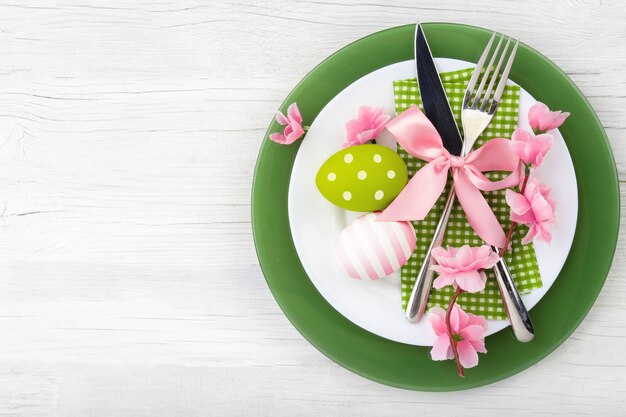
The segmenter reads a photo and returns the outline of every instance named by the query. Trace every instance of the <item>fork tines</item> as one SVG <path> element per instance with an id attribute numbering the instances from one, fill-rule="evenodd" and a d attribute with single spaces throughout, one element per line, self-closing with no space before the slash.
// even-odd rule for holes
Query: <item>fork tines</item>
<path id="1" fill-rule="evenodd" d="M 492 114 L 496 109 L 501 99 L 518 46 L 518 41 L 506 36 L 498 34 L 494 32 L 478 62 L 469 81 L 466 92 L 464 97 L 463 108 L 470 108 L 486 112 Z M 496 38 L 500 37 L 494 50 L 492 52 L 492 46 Z M 503 63 L 508 54 L 508 58 L 503 70 L 500 72 Z M 485 61 L 490 57 L 488 65 L 484 69 Z M 474 89 L 480 77 L 480 82 L 476 90 Z M 509 54 L 509 46 L 513 43 L 513 47 Z M 504 46 L 501 52 L 502 45 L 506 38 Z M 498 81 L 497 87 L 493 90 Z"/>

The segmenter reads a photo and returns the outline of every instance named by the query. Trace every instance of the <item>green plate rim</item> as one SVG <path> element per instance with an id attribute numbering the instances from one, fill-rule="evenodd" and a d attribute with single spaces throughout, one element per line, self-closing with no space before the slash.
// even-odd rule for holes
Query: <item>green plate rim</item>
<path id="1" fill-rule="evenodd" d="M 596 299 L 607 277 L 616 248 L 620 221 L 620 200 L 617 170 L 607 136 L 590 103 L 564 72 L 537 51 L 521 43 L 510 78 L 520 84 L 536 98 L 552 107 L 569 111 L 573 114 L 560 129 L 572 156 L 578 182 L 579 210 L 576 233 L 570 254 L 555 284 L 531 312 L 538 334 L 530 344 L 517 343 L 509 329 L 490 335 L 486 341 L 489 354 L 481 355 L 478 367 L 467 370 L 465 380 L 457 376 L 452 361 L 436 362 L 430 360 L 427 347 L 418 347 L 391 341 L 368 332 L 352 323 L 331 307 L 311 283 L 300 262 L 292 240 L 287 211 L 287 195 L 292 166 L 300 144 L 281 146 L 267 140 L 268 134 L 281 128 L 274 120 L 270 125 L 259 151 L 252 188 L 252 228 L 258 259 L 269 288 L 285 315 L 306 339 L 329 358 L 351 371 L 377 382 L 401 388 L 428 391 L 450 391 L 478 387 L 509 377 L 533 365 L 548 355 L 567 339 L 584 318 Z M 354 81 L 372 71 L 390 64 L 412 58 L 412 39 L 415 25 L 404 25 L 377 32 L 349 44 L 326 59 L 305 76 L 280 106 L 283 112 L 290 102 L 297 101 L 306 125 L 310 124 L 328 101 Z M 450 23 L 425 23 L 424 28 L 434 55 L 475 62 L 492 32 L 479 27 Z"/>

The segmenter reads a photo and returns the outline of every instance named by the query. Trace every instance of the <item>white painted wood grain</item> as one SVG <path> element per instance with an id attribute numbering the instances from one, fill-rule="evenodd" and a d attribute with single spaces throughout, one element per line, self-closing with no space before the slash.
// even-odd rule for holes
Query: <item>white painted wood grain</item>
<path id="1" fill-rule="evenodd" d="M 343 1 L 179 1 L 0 2 L 0 408 L 1 416 L 284 416 L 307 415 L 376 416 L 387 415 L 624 415 L 626 392 L 624 345 L 626 341 L 626 263 L 621 246 L 604 290 L 585 322 L 565 344 L 535 367 L 502 382 L 468 392 L 441 394 L 402 391 L 370 382 L 335 365 L 305 341 L 281 313 L 264 283 L 254 252 L 250 224 L 250 188 L 255 159 L 265 128 L 283 98 L 308 71 L 335 50 L 369 33 L 412 21 L 452 21 L 484 26 L 512 34 L 551 58 L 573 78 L 595 107 L 610 136 L 622 181 L 626 181 L 626 4 L 618 0 L 596 1 L 373 1 L 366 4 Z"/>

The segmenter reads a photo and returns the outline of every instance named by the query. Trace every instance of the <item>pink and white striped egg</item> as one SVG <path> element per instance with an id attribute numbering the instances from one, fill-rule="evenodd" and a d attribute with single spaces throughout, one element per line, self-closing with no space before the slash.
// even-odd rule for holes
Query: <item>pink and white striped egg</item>
<path id="1" fill-rule="evenodd" d="M 407 221 L 397 222 L 377 222 L 376 220 L 380 212 L 375 212 L 361 216 L 348 225 L 341 233 L 336 243 L 335 254 L 341 268 L 347 275 L 353 278 L 363 280 L 375 280 L 389 275 L 400 268 L 408 261 L 416 245 L 416 237 L 414 229 L 411 223 Z"/>

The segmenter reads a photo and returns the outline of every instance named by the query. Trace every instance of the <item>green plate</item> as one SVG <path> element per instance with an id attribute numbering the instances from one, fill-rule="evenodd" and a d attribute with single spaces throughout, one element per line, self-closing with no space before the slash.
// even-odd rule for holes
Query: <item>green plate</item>
<path id="1" fill-rule="evenodd" d="M 573 244 L 568 258 L 555 284 L 531 312 L 536 332 L 536 338 L 529 344 L 518 343 L 507 329 L 486 338 L 488 354 L 480 355 L 479 366 L 467 370 L 465 379 L 458 378 L 453 361 L 437 362 L 430 360 L 429 349 L 391 341 L 368 332 L 349 321 L 329 305 L 312 284 L 301 265 L 292 240 L 288 218 L 287 198 L 290 175 L 299 145 L 283 146 L 267 140 L 267 135 L 281 127 L 273 121 L 259 152 L 252 193 L 252 222 L 258 257 L 269 287 L 286 316 L 310 343 L 340 365 L 367 378 L 392 386 L 415 390 L 444 391 L 465 389 L 492 383 L 524 370 L 548 355 L 568 337 L 583 319 L 599 294 L 608 273 L 615 250 L 619 226 L 619 197 L 617 172 L 607 137 L 592 107 L 571 80 L 552 62 L 526 45 L 521 44 L 510 77 L 537 99 L 556 109 L 566 109 L 573 114 L 560 129 L 573 160 L 578 184 L 578 222 Z M 376 33 L 350 44 L 327 59 L 307 75 L 287 97 L 281 108 L 284 112 L 289 103 L 297 102 L 304 119 L 304 125 L 310 125 L 322 108 L 336 95 L 355 80 L 379 68 L 413 58 L 414 25 L 407 25 Z M 476 62 L 492 32 L 476 27 L 444 23 L 431 23 L 424 26 L 434 56 Z"/>

